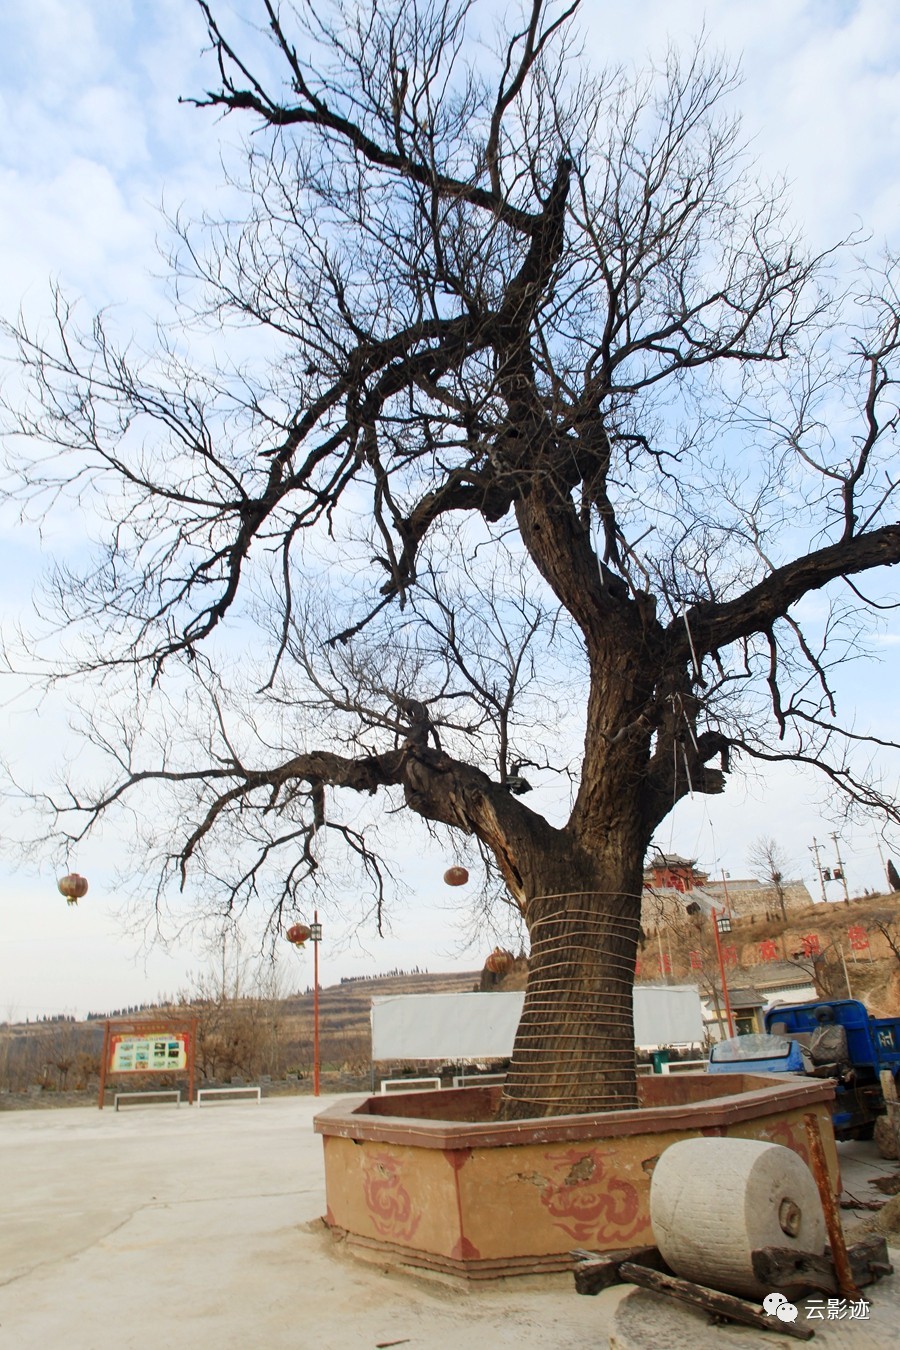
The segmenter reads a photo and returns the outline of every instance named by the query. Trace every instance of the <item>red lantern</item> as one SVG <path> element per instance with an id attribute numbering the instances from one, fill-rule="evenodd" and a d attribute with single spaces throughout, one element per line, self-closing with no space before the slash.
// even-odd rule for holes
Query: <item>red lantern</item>
<path id="1" fill-rule="evenodd" d="M 88 892 L 88 883 L 86 878 L 76 873 L 71 873 L 58 880 L 58 891 L 66 898 L 68 905 L 74 905 Z"/>
<path id="2" fill-rule="evenodd" d="M 466 868 L 459 866 L 453 866 L 444 873 L 443 880 L 447 885 L 455 887 L 461 886 L 466 884 L 469 878 L 469 874 Z"/>
<path id="3" fill-rule="evenodd" d="M 511 953 L 504 949 L 498 947 L 489 955 L 485 963 L 485 969 L 494 974 L 499 975 L 504 975 L 509 971 L 513 963 L 514 959 Z"/>
<path id="4" fill-rule="evenodd" d="M 302 947 L 311 936 L 311 929 L 305 924 L 298 923 L 291 926 L 287 931 L 285 935 L 288 942 L 295 946 Z"/>

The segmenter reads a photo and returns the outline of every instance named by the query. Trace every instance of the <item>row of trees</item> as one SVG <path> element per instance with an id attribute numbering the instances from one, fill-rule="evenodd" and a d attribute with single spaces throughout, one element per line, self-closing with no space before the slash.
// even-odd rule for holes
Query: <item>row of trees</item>
<path id="1" fill-rule="evenodd" d="M 214 0 L 197 0 L 209 35 L 210 86 L 188 102 L 247 128 L 243 217 L 174 223 L 173 263 L 179 308 L 158 349 L 141 356 L 100 317 L 84 332 L 57 296 L 55 338 L 10 326 L 32 397 L 14 407 L 19 490 L 30 502 L 76 501 L 104 536 L 86 569 L 56 571 L 49 595 L 63 643 L 48 678 L 68 673 L 86 682 L 85 731 L 111 765 L 107 781 L 44 797 L 60 837 L 73 848 L 104 819 L 157 819 L 159 878 L 216 895 L 223 916 L 266 904 L 271 933 L 308 908 L 323 868 L 359 865 L 379 930 L 391 883 L 379 822 L 398 813 L 469 840 L 495 903 L 512 907 L 530 933 L 529 987 L 501 1111 L 510 1117 L 635 1105 L 631 1001 L 645 852 L 663 820 L 686 794 L 721 794 L 735 763 L 816 765 L 851 806 L 897 821 L 897 804 L 865 767 L 894 743 L 839 719 L 835 672 L 885 606 L 886 569 L 900 561 L 895 438 L 900 307 L 894 258 L 845 278 L 832 253 L 813 255 L 787 220 L 782 191 L 755 179 L 731 108 L 735 72 L 701 50 L 638 76 L 586 68 L 576 31 L 578 0 L 529 0 L 488 46 L 471 32 L 478 6 L 459 0 L 289 6 L 258 0 L 261 37 Z M 828 615 L 804 625 L 812 594 Z"/>
<path id="2" fill-rule="evenodd" d="M 421 968 L 417 965 L 409 970 L 397 968 L 375 975 L 342 976 L 340 980 L 341 984 L 402 976 L 412 975 L 427 974 L 427 968 Z"/>
<path id="3" fill-rule="evenodd" d="M 23 1092 L 34 1085 L 59 1091 L 83 1089 L 99 1075 L 102 1033 L 66 1020 L 44 1024 L 36 1024 L 26 1033 L 7 1028 L 0 1030 L 0 1089 L 11 1092 Z"/>
<path id="4" fill-rule="evenodd" d="M 267 1076 L 279 1081 L 289 1075 L 305 1079 L 312 1074 L 313 1048 L 311 1028 L 285 1016 L 284 1009 L 276 1003 L 245 1000 L 238 1003 L 217 1002 L 192 1009 L 198 1016 L 197 1071 L 200 1081 L 227 1082 L 238 1076 L 252 1082 Z M 101 1057 L 101 1040 L 81 1027 L 63 1024 L 50 1031 L 34 1028 L 24 1035 L 0 1029 L 0 1092 L 23 1093 L 34 1087 L 55 1092 L 97 1090 Z M 349 1029 L 325 1027 L 321 1040 L 320 1059 L 328 1072 L 336 1071 L 366 1086 L 371 1062 L 370 1036 Z"/>

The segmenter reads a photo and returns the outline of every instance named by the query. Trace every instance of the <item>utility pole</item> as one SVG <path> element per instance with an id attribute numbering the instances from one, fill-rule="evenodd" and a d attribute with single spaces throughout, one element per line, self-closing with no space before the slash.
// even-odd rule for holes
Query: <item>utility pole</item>
<path id="1" fill-rule="evenodd" d="M 665 981 L 667 985 L 671 983 L 670 976 L 670 970 L 666 971 L 666 962 L 663 950 L 661 934 L 661 928 L 657 926 L 657 937 L 659 956 L 660 976 L 665 977 Z M 671 968 L 671 956 L 669 959 L 669 965 Z"/>
<path id="2" fill-rule="evenodd" d="M 876 846 L 878 850 L 882 868 L 882 872 L 887 881 L 888 890 L 892 890 L 891 880 L 887 872 L 887 865 L 880 841 L 876 838 Z"/>
<path id="3" fill-rule="evenodd" d="M 818 841 L 814 838 L 811 850 L 815 856 L 816 869 L 821 889 L 822 901 L 827 903 L 827 895 L 825 890 L 824 877 L 820 859 Z"/>
<path id="4" fill-rule="evenodd" d="M 837 832 L 832 832 L 831 837 L 834 842 L 837 861 L 843 886 L 845 903 L 849 905 L 850 901 L 848 886 L 843 862 L 839 851 L 838 836 Z"/>

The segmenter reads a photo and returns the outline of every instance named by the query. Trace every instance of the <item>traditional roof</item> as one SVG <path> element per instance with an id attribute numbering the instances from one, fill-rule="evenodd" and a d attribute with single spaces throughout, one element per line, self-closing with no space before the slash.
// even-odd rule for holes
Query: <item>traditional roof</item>
<path id="1" fill-rule="evenodd" d="M 711 895 L 705 885 L 695 886 L 691 891 L 683 891 L 674 887 L 654 886 L 649 886 L 645 889 L 654 895 L 666 899 L 671 898 L 686 908 L 690 905 L 696 903 L 707 917 L 711 916 L 713 909 L 721 910 L 721 902 L 719 897 Z"/>
<path id="2" fill-rule="evenodd" d="M 757 1008 L 766 1006 L 768 1000 L 753 987 L 744 987 L 734 988 L 729 985 L 729 1000 L 733 1008 Z"/>
<path id="3" fill-rule="evenodd" d="M 808 985 L 813 983 L 810 973 L 789 962 L 781 961 L 772 961 L 753 967 L 753 985 L 760 990 L 765 990 L 775 986 L 798 986 Z"/>
<path id="4" fill-rule="evenodd" d="M 647 864 L 649 868 L 666 866 L 667 867 L 681 867 L 692 868 L 696 865 L 697 859 L 689 859 L 676 854 L 664 854 L 660 852 L 651 857 Z"/>

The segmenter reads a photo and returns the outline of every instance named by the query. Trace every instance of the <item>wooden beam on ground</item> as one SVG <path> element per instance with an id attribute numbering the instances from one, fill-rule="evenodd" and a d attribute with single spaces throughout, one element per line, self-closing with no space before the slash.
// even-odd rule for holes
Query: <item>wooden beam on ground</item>
<path id="1" fill-rule="evenodd" d="M 761 1313 L 757 1306 L 739 1298 L 630 1262 L 623 1262 L 619 1268 L 622 1280 L 702 1309 L 718 1317 L 763 1330 L 804 1340 L 812 1339 L 814 1330 Z"/>
<path id="2" fill-rule="evenodd" d="M 830 1252 L 823 1256 L 777 1248 L 767 1248 L 752 1252 L 751 1258 L 754 1275 L 763 1283 L 779 1290 L 803 1287 L 834 1295 L 841 1291 Z M 857 1286 L 863 1287 L 871 1284 L 882 1275 L 891 1271 L 886 1240 L 882 1235 L 873 1234 L 846 1248 L 851 1274 Z"/>
<path id="3" fill-rule="evenodd" d="M 618 1270 L 624 1262 L 635 1262 L 647 1268 L 669 1271 L 657 1247 L 641 1247 L 608 1252 L 600 1254 L 581 1250 L 574 1250 L 569 1254 L 580 1262 L 573 1269 L 576 1292 L 585 1295 L 594 1295 L 611 1286 L 623 1282 Z"/>

